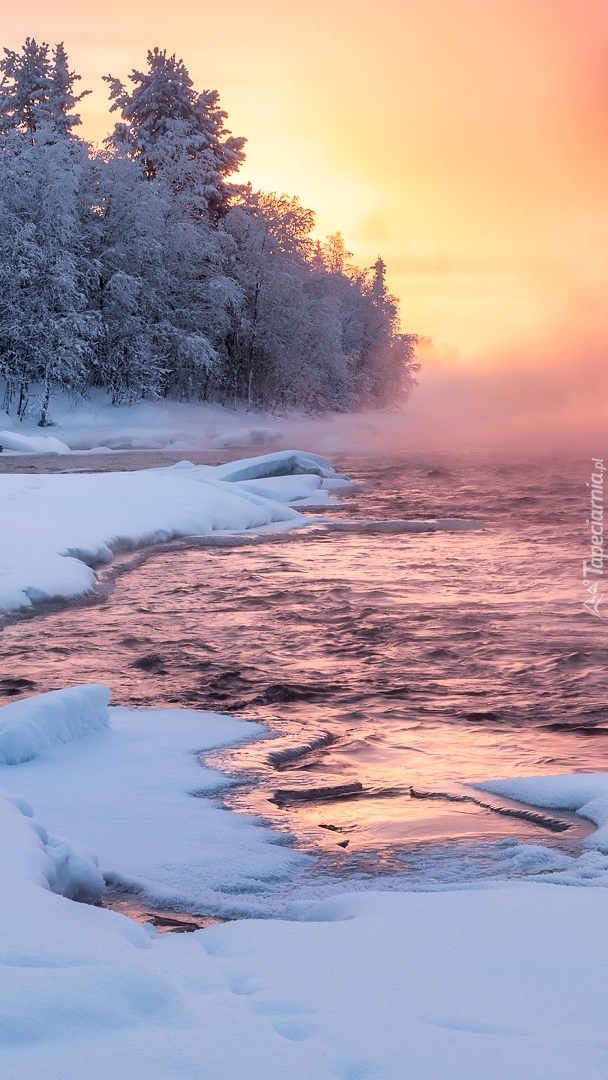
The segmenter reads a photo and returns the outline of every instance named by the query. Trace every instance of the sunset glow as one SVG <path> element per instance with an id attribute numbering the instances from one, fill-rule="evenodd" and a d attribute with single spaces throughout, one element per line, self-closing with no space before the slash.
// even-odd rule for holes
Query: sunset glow
<path id="1" fill-rule="evenodd" d="M 357 261 L 367 266 L 381 253 L 388 265 L 389 285 L 401 299 L 404 326 L 432 338 L 440 355 L 457 350 L 457 364 L 517 362 L 525 368 L 585 361 L 593 378 L 603 365 L 604 317 L 608 299 L 608 191 L 605 181 L 608 163 L 608 10 L 602 0 L 503 0 L 489 5 L 485 0 L 381 0 L 372 16 L 370 6 L 341 0 L 295 7 L 268 0 L 255 7 L 236 0 L 229 13 L 183 0 L 169 6 L 138 1 L 126 7 L 110 0 L 100 15 L 70 0 L 49 6 L 37 0 L 25 12 L 3 17 L 3 44 L 17 48 L 28 34 L 52 42 L 64 39 L 72 64 L 92 93 L 83 103 L 84 135 L 100 141 L 111 127 L 102 75 L 110 72 L 122 78 L 145 62 L 146 49 L 157 44 L 184 57 L 196 86 L 218 88 L 233 133 L 247 136 L 247 161 L 241 175 L 259 187 L 296 194 L 315 211 L 320 235 L 340 229 Z"/>

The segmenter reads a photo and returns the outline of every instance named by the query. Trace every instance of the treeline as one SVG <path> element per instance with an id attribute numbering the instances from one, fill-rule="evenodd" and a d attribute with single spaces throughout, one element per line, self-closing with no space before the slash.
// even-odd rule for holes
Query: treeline
<path id="1" fill-rule="evenodd" d="M 36 409 L 40 425 L 48 424 L 50 395 L 58 387 L 82 396 L 92 388 L 106 389 L 114 403 L 167 396 L 239 404 L 278 411 L 296 407 L 312 411 L 389 404 L 407 395 L 414 382 L 416 336 L 399 332 L 396 301 L 387 293 L 384 262 L 364 271 L 352 266 L 339 233 L 320 244 L 312 238 L 314 215 L 295 198 L 257 192 L 230 180 L 244 159 L 244 140 L 230 135 L 216 90 L 197 93 L 182 62 L 157 49 L 147 55 L 147 70 L 130 75 L 130 88 L 108 75 L 111 109 L 121 116 L 101 153 L 77 136 L 78 76 L 70 70 L 63 44 L 53 49 L 28 39 L 20 52 L 5 50 L 0 67 L 0 374 L 5 391 L 0 406 L 22 417 Z"/>

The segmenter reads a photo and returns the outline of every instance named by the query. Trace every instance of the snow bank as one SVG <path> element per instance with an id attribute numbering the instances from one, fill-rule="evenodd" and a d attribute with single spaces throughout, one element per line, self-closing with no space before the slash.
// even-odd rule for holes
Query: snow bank
<path id="1" fill-rule="evenodd" d="M 175 536 L 204 535 L 219 531 L 236 532 L 271 526 L 293 528 L 304 524 L 304 519 L 287 503 L 308 497 L 319 484 L 319 477 L 335 480 L 335 473 L 327 459 L 288 450 L 213 468 L 183 462 L 171 468 L 125 473 L 29 475 L 0 474 L 0 611 L 14 611 L 54 597 L 73 598 L 89 591 L 95 583 L 94 565 L 110 561 L 114 550 L 163 541 Z M 241 481 L 268 481 L 256 487 Z M 286 478 L 277 485 L 276 478 Z"/>
<path id="2" fill-rule="evenodd" d="M 65 443 L 51 436 L 44 436 L 23 435 L 14 431 L 2 430 L 0 434 L 0 448 L 22 453 L 43 454 L 59 454 L 70 453 L 70 447 Z"/>
<path id="3" fill-rule="evenodd" d="M 0 708 L 0 765 L 14 765 L 28 761 L 58 743 L 64 743 L 107 727 L 108 723 L 107 707 L 111 692 L 106 687 L 94 684 L 74 687 L 14 702 Z"/>
<path id="4" fill-rule="evenodd" d="M 608 773 L 585 774 L 581 773 L 537 776 L 485 782 L 475 786 L 480 789 L 532 805 L 549 809 L 574 811 L 596 824 L 598 830 L 585 839 L 585 846 L 608 854 Z"/>
<path id="5" fill-rule="evenodd" d="M 273 477 L 289 475 L 314 474 L 324 477 L 335 477 L 336 473 L 328 459 L 316 454 L 290 450 L 285 450 L 266 455 L 241 460 L 214 467 L 214 473 L 218 479 L 231 481 L 254 480 L 266 477 Z"/>
<path id="6" fill-rule="evenodd" d="M 79 844 L 96 847 L 103 869 L 124 865 L 128 875 L 162 899 L 176 882 L 196 895 L 198 911 L 207 912 L 209 882 L 233 884 L 235 902 L 286 872 L 292 876 L 304 859 L 251 819 L 230 813 L 194 795 L 219 789 L 227 780 L 198 764 L 194 751 L 261 734 L 261 728 L 224 716 L 178 711 L 110 709 L 110 725 L 95 738 L 57 742 L 43 755 L 17 766 L 0 766 L 0 782 L 17 787 L 16 797 L 0 791 L 0 1037 L 3 1072 L 12 1079 L 93 1080 L 121 1077 L 292 1080 L 437 1080 L 573 1080 L 603 1080 L 608 1073 L 605 1019 L 608 1004 L 605 888 L 574 889 L 539 883 L 432 893 L 347 893 L 293 904 L 290 920 L 238 920 L 187 935 L 159 935 L 103 908 L 74 903 L 65 896 L 93 894 L 103 886 L 93 858 Z M 45 830 L 60 826 L 79 842 L 59 840 Z M 19 704 L 48 706 L 53 694 Z M 31 819 L 30 796 L 44 825 Z"/>
<path id="7" fill-rule="evenodd" d="M 381 411 L 354 414 L 340 413 L 314 417 L 293 413 L 278 420 L 275 415 L 256 412 L 255 417 L 245 408 L 232 409 L 207 402 L 141 401 L 134 404 L 113 406 L 103 391 L 91 390 L 86 401 L 82 399 L 75 408 L 73 399 L 59 391 L 53 394 L 51 405 L 53 435 L 75 451 L 88 451 L 93 448 L 130 449 L 217 449 L 223 447 L 293 445 L 330 454 L 367 450 L 403 451 L 408 426 L 401 413 Z M 39 439 L 41 430 L 37 425 L 38 414 L 21 422 L 0 411 L 0 428 Z M 429 443 L 428 435 L 417 430 L 410 444 Z"/>
<path id="8" fill-rule="evenodd" d="M 325 483 L 320 476 L 304 474 L 299 476 L 278 476 L 268 477 L 260 480 L 240 481 L 240 487 L 261 497 L 269 499 L 276 499 L 287 504 L 297 503 L 299 507 L 308 506 L 324 506 L 329 503 L 331 496 L 330 490 L 324 486 Z"/>
<path id="9" fill-rule="evenodd" d="M 202 766 L 197 755 L 205 750 L 263 736 L 262 726 L 218 714 L 179 710 L 106 708 L 109 691 L 93 686 L 35 696 L 0 709 L 0 718 L 20 716 L 23 728 L 39 730 L 45 722 L 57 735 L 44 751 L 19 766 L 0 764 L 0 783 L 34 806 L 53 833 L 68 837 L 98 854 L 103 873 L 116 883 L 130 885 L 167 904 L 230 915 L 260 911 L 278 882 L 289 883 L 311 861 L 284 844 L 284 838 L 260 827 L 258 820 L 226 812 L 207 797 L 226 788 L 230 781 L 217 771 Z M 63 702 L 65 712 L 72 710 L 75 730 L 70 741 L 61 737 L 59 706 Z M 86 691 L 99 708 L 99 726 L 86 706 Z M 93 740 L 76 736 L 99 727 L 101 734 Z"/>
<path id="10" fill-rule="evenodd" d="M 12 890 L 16 879 L 25 877 L 30 883 L 47 888 L 60 895 L 79 900 L 97 900 L 105 891 L 105 883 L 99 870 L 96 856 L 83 846 L 49 834 L 44 826 L 34 820 L 32 807 L 24 800 L 0 788 L 0 892 L 5 895 Z"/>

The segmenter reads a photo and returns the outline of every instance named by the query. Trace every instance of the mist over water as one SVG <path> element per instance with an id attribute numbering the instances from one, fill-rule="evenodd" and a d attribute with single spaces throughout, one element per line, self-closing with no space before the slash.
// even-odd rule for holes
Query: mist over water
<path id="1" fill-rule="evenodd" d="M 515 461 L 525 456 L 541 460 L 540 469 L 547 468 L 547 459 L 561 460 L 608 456 L 608 368 L 606 361 L 608 342 L 597 335 L 568 345 L 542 341 L 535 347 L 507 350 L 482 356 L 461 355 L 454 349 L 424 343 L 419 350 L 421 371 L 410 399 L 395 410 L 335 414 L 317 417 L 265 416 L 262 422 L 277 433 L 277 445 L 297 447 L 326 454 L 331 458 L 346 454 L 384 455 L 415 454 L 439 451 L 449 456 L 476 452 L 492 454 L 496 460 Z M 242 416 L 233 421 L 240 428 L 244 427 Z"/>
<path id="2" fill-rule="evenodd" d="M 583 609 L 582 560 L 586 554 L 587 459 L 504 458 L 500 455 L 424 453 L 337 458 L 336 465 L 360 482 L 339 507 L 315 516 L 303 531 L 226 546 L 189 542 L 125 561 L 124 572 L 109 571 L 106 600 L 14 624 L 3 631 L 4 697 L 92 680 L 108 683 L 117 704 L 211 709 L 265 721 L 273 738 L 232 751 L 219 751 L 209 759 L 236 781 L 226 800 L 233 809 L 259 814 L 339 872 L 397 870 L 419 866 L 421 849 L 442 858 L 457 845 L 459 853 L 483 850 L 486 864 L 493 846 L 519 839 L 574 850 L 587 830 L 567 815 L 527 818 L 518 806 L 479 795 L 462 784 L 491 777 L 604 768 L 608 746 L 604 623 Z M 445 519 L 441 530 L 411 532 L 411 522 Z"/>

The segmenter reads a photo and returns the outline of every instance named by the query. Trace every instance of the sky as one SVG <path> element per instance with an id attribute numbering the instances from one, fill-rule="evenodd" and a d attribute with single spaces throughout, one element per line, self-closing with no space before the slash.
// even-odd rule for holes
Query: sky
<path id="1" fill-rule="evenodd" d="M 82 102 L 83 135 L 100 141 L 110 128 L 104 73 L 126 78 L 132 68 L 144 67 L 146 50 L 157 45 L 183 57 L 197 88 L 218 88 L 233 134 L 247 136 L 247 163 L 241 175 L 258 187 L 297 195 L 316 212 L 320 236 L 340 230 L 359 265 L 371 265 L 380 253 L 387 263 L 389 287 L 400 299 L 403 327 L 433 339 L 424 354 L 425 397 L 449 410 L 456 378 L 461 404 L 486 424 L 499 396 L 502 412 L 532 416 L 545 405 L 561 423 L 587 423 L 590 409 L 601 430 L 599 397 L 605 400 L 608 290 L 608 5 L 605 0 L 388 0 L 309 0 L 301 6 L 273 0 L 234 0 L 228 5 L 206 5 L 197 0 L 107 2 L 96 6 L 68 0 L 35 0 L 0 17 L 0 43 L 16 49 L 28 35 L 51 42 L 64 40 L 71 62 L 92 94 Z"/>

